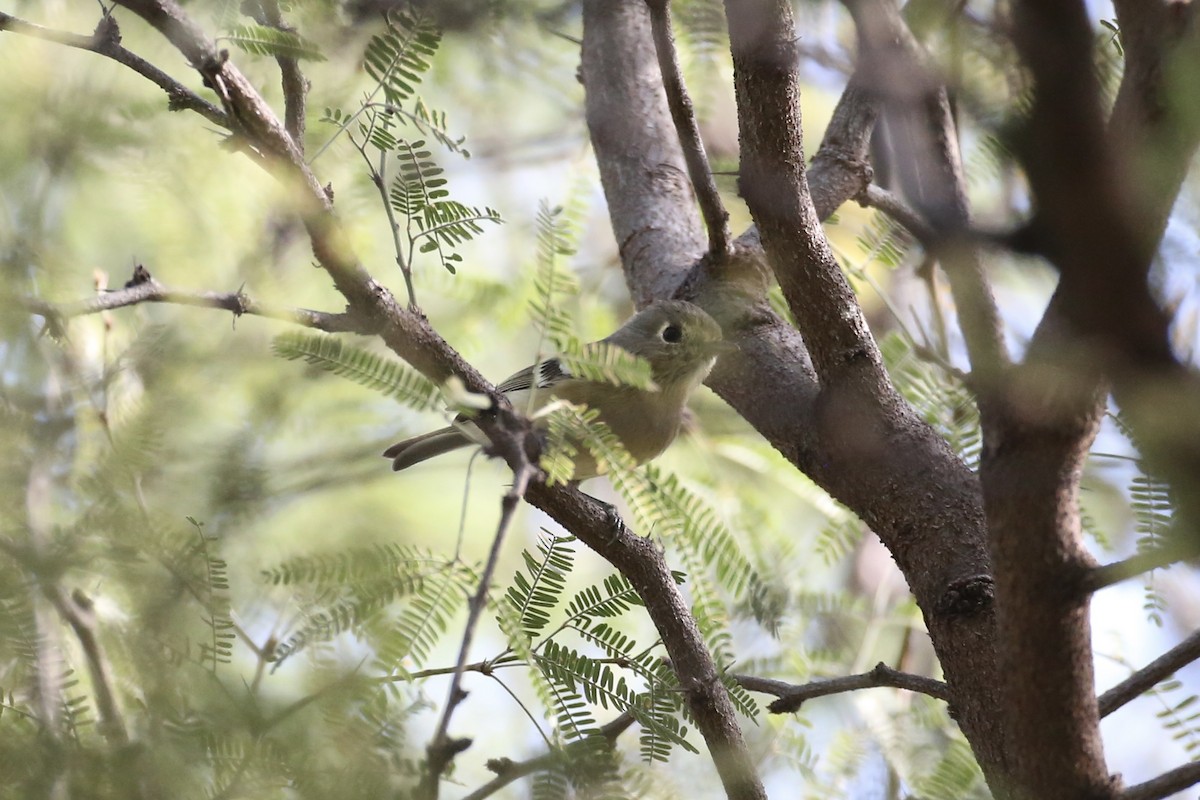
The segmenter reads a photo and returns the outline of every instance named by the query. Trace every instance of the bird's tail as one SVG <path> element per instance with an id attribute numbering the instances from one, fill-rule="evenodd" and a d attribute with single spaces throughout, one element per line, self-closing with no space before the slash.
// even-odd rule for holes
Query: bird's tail
<path id="1" fill-rule="evenodd" d="M 458 428 L 447 427 L 401 441 L 388 448 L 382 455 L 393 460 L 393 470 L 398 471 L 445 453 L 475 443 Z"/>

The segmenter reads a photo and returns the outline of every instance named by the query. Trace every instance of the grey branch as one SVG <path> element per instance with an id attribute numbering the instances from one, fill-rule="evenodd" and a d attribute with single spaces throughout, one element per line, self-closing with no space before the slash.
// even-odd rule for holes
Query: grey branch
<path id="1" fill-rule="evenodd" d="M 328 332 L 372 333 L 372 327 L 353 313 L 334 313 L 265 304 L 255 300 L 241 291 L 227 293 L 178 289 L 165 286 L 154 279 L 150 279 L 84 300 L 58 304 L 35 298 L 21 297 L 17 302 L 30 312 L 46 318 L 52 330 L 71 318 L 144 303 L 166 303 L 219 309 L 231 312 L 234 316 L 251 315 L 277 319 Z"/>
<path id="2" fill-rule="evenodd" d="M 728 254 L 731 236 L 728 223 L 729 215 L 722 202 L 702 143 L 693 105 L 685 85 L 678 60 L 670 16 L 669 0 L 647 0 L 650 13 L 653 39 L 670 111 L 680 142 L 692 184 L 708 231 L 709 253 L 718 258 Z"/>
<path id="3" fill-rule="evenodd" d="M 753 676 L 738 675 L 734 677 L 741 686 L 749 691 L 770 694 L 779 698 L 768 706 L 769 712 L 778 714 L 795 712 L 805 701 L 819 697 L 869 688 L 888 687 L 903 689 L 923 694 L 948 702 L 950 698 L 949 690 L 945 682 L 896 670 L 881 662 L 869 672 L 796 685 L 781 681 Z"/>
<path id="4" fill-rule="evenodd" d="M 195 111 L 210 121 L 226 129 L 231 129 L 231 121 L 224 111 L 202 98 L 158 68 L 120 45 L 120 35 L 113 17 L 105 14 L 93 35 L 87 36 L 51 29 L 17 18 L 5 13 L 0 13 L 0 31 L 7 31 L 103 55 L 131 69 L 157 85 L 166 92 L 172 109 L 184 108 Z"/>
<path id="5" fill-rule="evenodd" d="M 1181 643 L 1099 696 L 1098 703 L 1101 717 L 1109 715 L 1188 664 L 1200 658 L 1200 630 L 1185 638 Z"/>

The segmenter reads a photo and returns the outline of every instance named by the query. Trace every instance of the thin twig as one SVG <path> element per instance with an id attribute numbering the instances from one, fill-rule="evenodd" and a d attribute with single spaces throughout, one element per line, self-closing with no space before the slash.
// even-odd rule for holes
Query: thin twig
<path id="1" fill-rule="evenodd" d="M 684 83 L 677 55 L 670 17 L 669 0 L 647 0 L 656 52 L 671 115 L 678 135 L 690 178 L 707 228 L 710 254 L 719 259 L 728 253 L 731 237 L 728 223 L 729 215 L 722 202 L 702 143 L 693 105 Z"/>
<path id="2" fill-rule="evenodd" d="M 456 666 L 431 668 L 405 674 L 393 674 L 382 676 L 377 679 L 382 682 L 408 682 L 426 678 L 453 674 L 461 668 L 456 664 Z M 462 672 L 478 672 L 484 675 L 489 675 L 496 666 L 491 660 L 484 660 L 461 666 Z"/>
<path id="3" fill-rule="evenodd" d="M 1196 631 L 1182 642 L 1098 697 L 1098 704 L 1101 717 L 1107 716 L 1150 689 L 1180 669 L 1200 658 L 1200 631 Z"/>
<path id="4" fill-rule="evenodd" d="M 283 320 L 307 327 L 328 332 L 351 332 L 367 334 L 372 332 L 372 328 L 356 315 L 349 313 L 333 313 L 260 303 L 241 291 L 227 293 L 170 288 L 159 283 L 154 278 L 146 278 L 140 282 L 84 300 L 60 304 L 52 303 L 38 298 L 18 297 L 16 302 L 30 312 L 46 318 L 51 328 L 60 327 L 68 319 L 148 302 L 164 303 L 221 309 L 231 312 L 234 316 L 251 315 Z"/>
<path id="5" fill-rule="evenodd" d="M 1200 762 L 1191 762 L 1162 774 L 1155 778 L 1127 789 L 1119 795 L 1119 800 L 1156 800 L 1170 796 L 1200 782 Z"/>
<path id="6" fill-rule="evenodd" d="M 428 746 L 426 771 L 416 792 L 417 797 L 432 800 L 437 797 L 440 777 L 455 755 L 470 746 L 471 739 L 447 739 L 447 733 L 451 716 L 464 695 L 461 688 L 462 677 L 467 668 L 467 658 L 480 617 L 487 604 L 487 597 L 499 558 L 516 510 L 537 470 L 521 451 L 517 452 L 513 484 L 502 500 L 501 515 L 489 555 L 475 593 L 468 606 L 468 615 L 456 664 L 444 707 L 435 732 Z"/>
<path id="7" fill-rule="evenodd" d="M 26 21 L 5 13 L 0 13 L 0 31 L 7 31 L 102 55 L 128 67 L 163 89 L 168 96 L 171 110 L 188 109 L 196 112 L 210 121 L 228 130 L 232 130 L 231 120 L 223 110 L 200 97 L 166 73 L 120 45 L 120 34 L 114 17 L 104 15 L 93 36 L 86 36 L 52 29 Z"/>
<path id="8" fill-rule="evenodd" d="M 796 685 L 782 681 L 754 676 L 738 675 L 732 676 L 740 685 L 749 691 L 771 694 L 779 698 L 767 707 L 771 713 L 790 713 L 798 710 L 805 701 L 824 696 L 869 688 L 884 687 L 898 688 L 921 693 L 949 703 L 950 697 L 948 686 L 942 681 L 896 670 L 881 662 L 869 672 Z"/>
<path id="9" fill-rule="evenodd" d="M 537 757 L 521 762 L 514 762 L 507 760 L 489 760 L 489 768 L 498 773 L 497 777 L 465 796 L 461 800 L 483 800 L 518 779 L 539 771 L 547 769 L 570 758 L 572 749 L 586 747 L 585 742 L 576 742 L 564 749 L 558 750 L 551 750 Z M 597 735 L 602 736 L 611 743 L 634 723 L 634 716 L 628 712 L 624 712 L 600 728 Z"/>
<path id="10" fill-rule="evenodd" d="M 370 179 L 379 193 L 382 205 L 392 236 L 396 262 L 402 273 L 408 297 L 408 308 L 415 311 L 418 307 L 416 299 L 410 259 L 406 257 L 401 237 L 400 226 L 390 199 L 386 176 L 387 152 L 380 150 L 378 166 L 372 163 L 367 151 L 367 142 L 366 138 L 361 144 L 349 133 L 348 138 L 361 155 L 366 165 Z M 371 126 L 373 130 L 375 119 L 372 115 Z M 412 249 L 410 240 L 409 254 Z"/>

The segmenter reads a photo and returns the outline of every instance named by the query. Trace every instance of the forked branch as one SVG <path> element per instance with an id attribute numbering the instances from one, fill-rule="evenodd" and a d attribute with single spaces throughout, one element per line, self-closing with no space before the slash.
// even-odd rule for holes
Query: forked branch
<path id="1" fill-rule="evenodd" d="M 187 109 L 195 111 L 210 121 L 226 129 L 232 129 L 231 120 L 224 111 L 200 97 L 166 73 L 120 45 L 120 33 L 115 20 L 111 15 L 105 13 L 92 36 L 87 36 L 56 30 L 25 21 L 9 14 L 0 12 L 0 32 L 7 31 L 102 55 L 125 66 L 159 86 L 166 92 L 172 109 Z"/>

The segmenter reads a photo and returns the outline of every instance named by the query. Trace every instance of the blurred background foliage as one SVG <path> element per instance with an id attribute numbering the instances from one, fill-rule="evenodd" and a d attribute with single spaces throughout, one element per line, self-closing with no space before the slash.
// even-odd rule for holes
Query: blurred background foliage
<path id="1" fill-rule="evenodd" d="M 167 111 L 163 95 L 139 76 L 94 54 L 0 33 L 0 262 L 4 275 L 0 313 L 0 545 L 0 797 L 388 797 L 410 787 L 447 691 L 444 669 L 453 665 L 466 601 L 496 525 L 505 467 L 453 455 L 397 476 L 378 455 L 391 441 L 438 424 L 438 414 L 419 413 L 319 369 L 272 356 L 271 341 L 290 324 L 177 305 L 147 304 L 72 319 L 61 337 L 20 303 L 25 296 L 66 304 L 124 284 L 138 264 L 171 288 L 245 293 L 263 302 L 333 311 L 344 307 L 289 212 L 288 193 L 194 113 Z M 587 140 L 577 73 L 580 15 L 575 2 L 462 0 L 424 5 L 446 32 L 418 89 L 472 156 L 430 145 L 457 202 L 496 209 L 505 221 L 464 244 L 453 276 L 428 254 L 412 262 L 419 301 L 439 331 L 485 374 L 501 378 L 535 358 L 538 333 L 530 327 L 539 200 L 566 207 L 576 253 L 564 262 L 581 287 L 563 306 L 583 340 L 602 337 L 631 312 Z M 762 584 L 741 598 L 720 582 L 719 563 L 672 541 L 710 638 L 729 654 L 732 671 L 798 682 L 867 670 L 878 662 L 937 676 L 920 617 L 887 555 L 857 520 L 797 473 L 706 388 L 693 402 L 697 423 L 659 462 L 732 536 Z M 888 689 L 816 700 L 792 717 L 758 713 L 744 723 L 772 792 L 811 797 L 973 797 L 984 793 L 968 749 L 940 703 Z M 936 303 L 952 320 L 941 336 L 916 246 L 886 219 L 849 203 L 826 228 L 858 288 L 902 390 L 970 462 L 979 454 L 975 413 L 967 392 L 939 362 L 964 363 L 945 292 Z M 401 298 L 405 292 L 379 196 L 353 146 L 320 119 L 330 107 L 352 111 L 374 84 L 361 62 L 388 2 L 284 2 L 287 18 L 325 59 L 301 62 L 311 83 L 306 145 L 368 270 Z M 457 760 L 448 795 L 465 795 L 489 779 L 486 758 L 526 759 L 571 738 L 544 667 L 470 674 L 451 732 L 476 738 Z M 987 110 L 1014 103 L 1004 50 L 930 37 L 963 90 L 964 144 L 974 199 L 986 221 L 1022 209 L 1023 191 Z M 1130 551 L 1169 510 L 1116 428 L 1102 436 L 1086 482 L 1089 532 L 1102 559 Z M 1142 661 L 1196 623 L 1195 576 L 1179 567 L 1101 608 L 1122 642 L 1098 630 L 1101 682 Z M 682 55 L 716 169 L 736 170 L 736 130 L 719 3 L 676 3 Z M 807 148 L 813 153 L 851 61 L 852 28 L 834 3 L 799 5 L 808 84 L 803 98 Z M 591 794 L 719 796 L 709 760 L 667 746 L 668 763 L 644 764 L 637 747 L 618 739 L 617 783 L 592 782 Z M 566 599 L 612 572 L 583 549 L 548 538 L 551 521 L 525 508 L 492 593 L 496 600 L 550 548 L 570 566 L 554 596 Z M 1054 281 L 1042 267 L 997 263 L 992 275 L 1018 350 Z M 177 52 L 131 15 L 118 11 L 124 45 L 209 97 Z M 99 18 L 92 3 L 14 1 L 3 10 L 49 27 L 86 34 Z M 606 622 L 651 658 L 630 680 L 646 680 L 659 656 L 652 628 L 634 605 Z M 1165 259 L 1162 284 L 1179 298 L 1183 346 L 1195 344 L 1195 277 Z M 232 56 L 277 109 L 283 107 L 275 59 L 231 47 Z M 1132 782 L 1180 759 L 1169 751 L 1121 762 L 1129 736 L 1110 729 L 1113 766 Z M 1196 258 L 1194 185 L 1187 186 L 1164 250 Z M 184 5 L 216 36 L 233 30 L 239 3 L 195 0 Z M 586 779 L 568 770 L 514 784 L 505 796 L 553 796 Z M 470 660 L 525 655 L 495 622 L 480 634 Z M 738 230 L 749 221 L 726 177 L 721 178 Z M 584 715 L 603 725 L 618 709 L 589 702 Z M 606 647 L 577 630 L 579 651 L 603 655 Z M 1197 691 L 1186 687 L 1158 702 L 1169 708 Z M 584 489 L 618 502 L 603 479 Z M 1180 748 L 1200 737 L 1186 724 Z"/>

